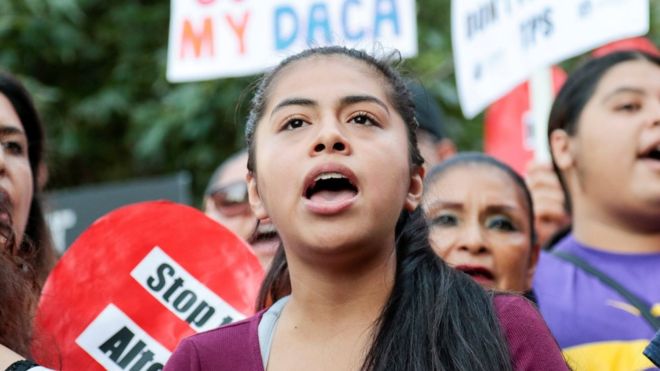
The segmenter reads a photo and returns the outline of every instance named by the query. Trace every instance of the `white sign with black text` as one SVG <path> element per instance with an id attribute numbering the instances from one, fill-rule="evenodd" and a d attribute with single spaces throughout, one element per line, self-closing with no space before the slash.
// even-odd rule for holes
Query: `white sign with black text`
<path id="1" fill-rule="evenodd" d="M 488 105 L 528 78 L 535 71 L 615 40 L 645 34 L 649 28 L 649 0 L 452 0 L 452 39 L 458 90 L 462 109 L 465 116 L 471 119 Z"/>
<path id="2" fill-rule="evenodd" d="M 132 370 L 155 371 L 162 370 L 165 363 L 170 356 L 170 352 L 141 328 L 123 312 L 113 304 L 109 304 L 80 335 L 76 340 L 77 344 L 107 370 Z"/>
<path id="3" fill-rule="evenodd" d="M 198 332 L 209 330 L 245 318 L 243 314 L 239 312 L 229 304 L 200 282 L 156 245 L 151 251 L 131 272 L 131 276 L 157 300 L 175 315 L 189 324 L 192 328 Z"/>

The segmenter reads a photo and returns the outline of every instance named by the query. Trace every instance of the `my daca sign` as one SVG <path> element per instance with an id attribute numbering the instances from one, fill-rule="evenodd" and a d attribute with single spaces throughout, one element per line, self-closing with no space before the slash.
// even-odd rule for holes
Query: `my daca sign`
<path id="1" fill-rule="evenodd" d="M 398 49 L 405 58 L 417 54 L 417 38 L 414 0 L 178 0 L 172 0 L 169 39 L 167 77 L 169 81 L 178 82 L 255 74 L 277 64 L 282 58 L 311 46 L 344 45 L 368 50 L 378 44 L 386 49 Z"/>

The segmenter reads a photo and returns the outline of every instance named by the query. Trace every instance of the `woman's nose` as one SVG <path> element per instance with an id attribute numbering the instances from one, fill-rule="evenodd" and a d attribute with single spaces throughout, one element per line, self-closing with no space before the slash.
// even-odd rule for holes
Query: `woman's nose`
<path id="1" fill-rule="evenodd" d="M 471 254 L 477 255 L 486 253 L 490 251 L 484 237 L 480 227 L 475 225 L 465 226 L 461 232 L 459 237 L 458 246 L 457 244 L 459 250 L 467 252 Z"/>
<path id="2" fill-rule="evenodd" d="M 349 142 L 340 126 L 342 123 L 326 122 L 319 124 L 321 127 L 317 137 L 312 147 L 312 155 L 316 155 L 328 152 L 342 154 L 349 154 L 351 150 Z"/>

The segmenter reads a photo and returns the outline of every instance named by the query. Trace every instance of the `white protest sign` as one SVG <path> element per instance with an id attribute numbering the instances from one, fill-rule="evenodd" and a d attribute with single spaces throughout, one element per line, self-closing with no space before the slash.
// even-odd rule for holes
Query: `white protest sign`
<path id="1" fill-rule="evenodd" d="M 76 340 L 77 344 L 107 370 L 124 370 L 132 365 L 131 370 L 153 370 L 161 370 L 171 354 L 166 348 L 153 338 L 115 305 L 109 304 L 86 328 Z"/>
<path id="2" fill-rule="evenodd" d="M 171 12 L 169 38 L 167 75 L 168 81 L 179 82 L 248 75 L 261 72 L 279 62 L 282 58 L 311 46 L 344 45 L 369 50 L 381 46 L 386 50 L 398 49 L 404 57 L 414 56 L 417 52 L 415 0 L 270 0 L 266 1 L 248 0 L 171 0 Z"/>
<path id="3" fill-rule="evenodd" d="M 470 119 L 495 100 L 529 77 L 536 70 L 584 52 L 611 41 L 647 33 L 649 28 L 649 0 L 452 0 L 452 39 L 459 97 L 464 115 Z"/>

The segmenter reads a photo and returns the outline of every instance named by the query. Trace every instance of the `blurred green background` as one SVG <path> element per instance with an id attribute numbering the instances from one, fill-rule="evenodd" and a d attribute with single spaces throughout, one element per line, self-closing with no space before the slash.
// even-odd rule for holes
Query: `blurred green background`
<path id="1" fill-rule="evenodd" d="M 170 4 L 168 0 L 0 0 L 0 68 L 18 75 L 33 94 L 47 128 L 48 140 L 49 190 L 86 184 L 165 174 L 187 169 L 193 176 L 193 191 L 197 204 L 207 180 L 216 165 L 243 145 L 242 130 L 252 83 L 256 77 L 226 79 L 197 83 L 171 84 L 165 80 L 166 59 Z M 482 146 L 482 116 L 466 121 L 460 111 L 455 85 L 450 36 L 450 0 L 418 0 L 419 56 L 404 63 L 405 69 L 419 77 L 444 107 L 448 117 L 448 131 L 461 150 L 480 150 Z M 660 1 L 651 0 L 651 39 L 660 46 Z M 568 61 L 564 64 L 570 69 L 574 61 Z"/>

